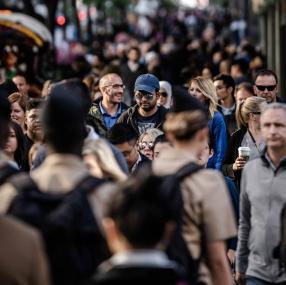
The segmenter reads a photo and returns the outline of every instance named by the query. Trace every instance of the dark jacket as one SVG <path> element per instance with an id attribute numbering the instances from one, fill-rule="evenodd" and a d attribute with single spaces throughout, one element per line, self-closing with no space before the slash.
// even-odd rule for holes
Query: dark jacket
<path id="1" fill-rule="evenodd" d="M 140 250 L 139 257 L 139 262 L 138 259 L 138 253 L 128 252 L 121 261 L 115 261 L 114 257 L 105 261 L 99 266 L 95 275 L 92 279 L 83 285 L 91 285 L 95 284 L 100 285 L 119 285 L 123 284 L 128 285 L 138 284 L 139 285 L 154 284 L 175 285 L 183 281 L 181 269 L 175 262 L 169 260 L 164 254 L 160 257 L 155 255 L 152 250 Z M 130 260 L 128 256 L 132 256 Z M 183 284 L 187 284 L 185 281 Z M 143 254 L 141 258 L 140 257 Z"/>
<path id="2" fill-rule="evenodd" d="M 243 138 L 247 131 L 247 128 L 243 127 L 235 132 L 231 135 L 226 154 L 222 167 L 222 171 L 224 175 L 233 178 L 238 186 L 239 186 L 241 175 L 241 171 L 236 171 L 235 173 L 232 169 L 232 166 L 238 156 L 238 149 L 241 145 Z"/>
<path id="3" fill-rule="evenodd" d="M 120 117 L 118 120 L 118 123 L 122 123 L 126 124 L 130 126 L 135 130 L 138 135 L 140 135 L 139 129 L 138 128 L 138 124 L 136 118 L 138 111 L 139 106 L 137 104 L 133 106 L 132 106 L 125 111 Z M 165 120 L 166 115 L 168 111 L 167 109 L 162 106 L 159 106 L 157 111 L 159 115 L 159 120 L 156 125 L 155 128 L 161 129 L 162 131 L 162 127 Z"/>
<path id="4" fill-rule="evenodd" d="M 227 115 L 224 115 L 222 111 L 222 109 L 219 105 L 218 107 L 218 111 L 223 115 L 227 128 L 228 134 L 230 136 L 237 130 L 237 126 L 235 114 L 235 109 L 231 114 Z"/>
<path id="5" fill-rule="evenodd" d="M 99 104 L 101 101 L 101 99 L 95 101 L 91 107 L 89 111 L 89 113 L 87 117 L 87 124 L 91 125 L 98 134 L 102 137 L 106 137 L 108 130 L 105 124 L 103 116 L 101 112 Z M 128 109 L 128 107 L 125 103 L 121 102 L 121 114 Z"/>

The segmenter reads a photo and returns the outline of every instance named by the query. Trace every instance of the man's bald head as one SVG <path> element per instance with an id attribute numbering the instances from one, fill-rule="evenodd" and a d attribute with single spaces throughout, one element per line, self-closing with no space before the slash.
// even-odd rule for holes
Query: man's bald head
<path id="1" fill-rule="evenodd" d="M 99 84 L 99 88 L 103 98 L 102 102 L 105 107 L 110 104 L 115 105 L 120 104 L 123 98 L 124 86 L 121 78 L 118 74 L 114 73 L 110 73 L 105 75 L 100 79 Z"/>
<path id="2" fill-rule="evenodd" d="M 102 92 L 102 88 L 107 87 L 113 84 L 113 83 L 115 79 L 120 79 L 118 80 L 122 81 L 121 77 L 118 74 L 114 73 L 109 73 L 107 74 L 102 77 L 101 78 L 99 82 L 99 87 Z"/>

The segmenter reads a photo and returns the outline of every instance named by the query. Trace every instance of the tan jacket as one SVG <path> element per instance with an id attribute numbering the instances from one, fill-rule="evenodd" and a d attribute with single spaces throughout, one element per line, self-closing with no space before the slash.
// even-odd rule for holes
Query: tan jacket
<path id="1" fill-rule="evenodd" d="M 236 235 L 236 229 L 234 215 L 224 180 L 221 174 L 217 170 L 204 169 L 185 179 L 182 183 L 182 192 L 183 196 L 185 213 L 183 229 L 183 235 L 194 258 L 198 258 L 200 253 L 202 238 L 200 230 L 194 225 L 197 224 L 203 229 L 204 239 L 209 242 L 225 240 Z M 153 160 L 153 169 L 155 174 L 160 175 L 166 175 L 174 173 L 180 168 L 189 162 L 196 160 L 190 153 L 183 150 L 175 149 L 166 149 L 157 160 Z M 208 284 L 212 284 L 208 271 L 204 280 Z"/>
<path id="2" fill-rule="evenodd" d="M 48 268 L 45 254 L 42 245 L 42 241 L 38 232 L 23 224 L 11 218 L 5 217 L 0 215 L 0 284 L 7 285 L 50 285 Z"/>
<path id="3" fill-rule="evenodd" d="M 79 157 L 74 155 L 60 154 L 50 154 L 40 166 L 31 172 L 31 176 L 34 180 L 38 186 L 40 190 L 44 192 L 49 191 L 60 193 L 67 193 L 73 189 L 83 178 L 89 174 L 86 168 L 83 164 Z M 17 193 L 16 189 L 10 184 L 6 182 L 0 189 L 0 213 L 5 213 L 7 210 L 11 202 Z"/>

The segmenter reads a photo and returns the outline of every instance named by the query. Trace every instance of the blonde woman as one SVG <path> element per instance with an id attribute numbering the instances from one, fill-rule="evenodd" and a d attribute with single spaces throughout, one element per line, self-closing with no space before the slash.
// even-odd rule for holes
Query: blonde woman
<path id="1" fill-rule="evenodd" d="M 111 150 L 103 139 L 99 139 L 97 140 L 91 140 L 86 143 L 83 148 L 83 161 L 89 170 L 90 174 L 98 178 L 102 178 L 109 179 L 112 181 L 117 182 L 125 180 L 127 178 L 126 174 L 122 171 L 117 162 Z"/>
<path id="2" fill-rule="evenodd" d="M 227 147 L 227 131 L 225 122 L 222 114 L 219 112 L 217 110 L 218 101 L 215 87 L 211 79 L 209 79 L 202 77 L 197 77 L 190 80 L 189 91 L 190 95 L 194 97 L 200 101 L 206 108 L 208 110 L 209 118 L 208 124 L 210 135 L 211 140 L 214 141 L 214 155 L 209 159 L 207 167 L 216 169 L 221 170 L 222 165 L 226 151 Z"/>
<path id="3" fill-rule="evenodd" d="M 260 114 L 264 104 L 266 104 L 266 100 L 260 97 L 252 96 L 241 102 L 238 106 L 236 112 L 237 126 L 238 124 L 239 129 L 231 135 L 229 146 L 222 169 L 225 175 L 235 179 L 239 187 L 241 172 L 247 161 L 243 158 L 238 156 L 238 148 L 242 146 L 245 147 L 249 147 L 251 151 L 249 159 L 255 158 L 259 156 L 265 145 L 262 139 L 260 129 Z"/>
<path id="4" fill-rule="evenodd" d="M 155 140 L 158 136 L 163 134 L 164 133 L 160 130 L 156 128 L 149 128 L 151 129 L 148 129 L 139 137 L 138 144 L 139 149 L 140 153 L 141 153 L 151 160 L 153 160 L 154 156 L 154 142 Z"/>

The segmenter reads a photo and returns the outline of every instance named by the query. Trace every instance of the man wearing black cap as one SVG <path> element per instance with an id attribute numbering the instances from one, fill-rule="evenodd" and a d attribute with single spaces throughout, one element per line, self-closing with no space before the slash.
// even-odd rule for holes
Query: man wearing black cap
<path id="1" fill-rule="evenodd" d="M 145 130 L 149 128 L 157 128 L 161 129 L 163 122 L 164 122 L 167 111 L 163 106 L 157 106 L 157 100 L 159 97 L 159 91 L 160 87 L 158 78 L 151 74 L 144 74 L 139 76 L 136 80 L 134 90 L 135 94 L 136 105 L 131 107 L 122 114 L 118 120 L 119 123 L 124 123 L 131 126 L 135 130 L 138 135 L 144 133 Z"/>

